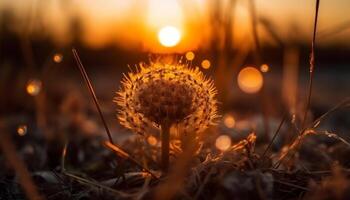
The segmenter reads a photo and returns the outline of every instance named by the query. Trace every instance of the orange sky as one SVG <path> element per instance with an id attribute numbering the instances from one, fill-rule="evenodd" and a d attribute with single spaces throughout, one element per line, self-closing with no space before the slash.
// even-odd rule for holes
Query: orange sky
<path id="1" fill-rule="evenodd" d="M 74 0 L 70 1 L 54 0 L 1 0 L 0 5 L 0 10 L 6 8 L 16 15 L 16 22 L 11 26 L 20 33 L 24 27 L 30 26 L 34 32 L 46 33 L 55 41 L 60 44 L 68 43 L 71 38 L 71 31 L 69 23 L 74 15 L 82 21 L 83 34 L 81 38 L 89 45 L 93 47 L 101 47 L 112 44 L 116 44 L 126 48 L 140 48 L 146 51 L 165 51 L 169 50 L 161 46 L 157 39 L 157 32 L 162 26 L 171 25 L 177 27 L 181 32 L 182 38 L 179 44 L 170 51 L 185 51 L 207 46 L 211 35 L 210 6 L 211 0 L 127 0 L 105 0 L 101 1 L 91 0 Z M 296 40 L 310 40 L 313 20 L 315 2 L 311 0 L 256 0 L 257 16 L 266 18 L 273 26 L 276 33 L 285 41 Z M 336 30 L 344 24 L 350 23 L 350 15 L 348 11 L 350 0 L 334 0 L 332 1 L 321 1 L 319 19 L 319 44 L 323 45 L 341 43 L 350 46 L 350 29 Z M 248 0 L 238 0 L 235 8 L 234 33 L 235 43 L 249 43 L 251 39 L 251 27 Z M 267 43 L 274 44 L 271 38 L 260 24 L 258 28 L 260 37 Z M 223 11 L 230 0 L 221 0 Z"/>

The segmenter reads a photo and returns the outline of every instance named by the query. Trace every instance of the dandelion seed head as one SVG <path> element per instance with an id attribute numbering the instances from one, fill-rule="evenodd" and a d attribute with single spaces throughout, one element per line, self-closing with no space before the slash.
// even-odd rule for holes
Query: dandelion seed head
<path id="1" fill-rule="evenodd" d="M 158 124 L 162 124 L 166 120 L 173 122 L 178 122 L 184 119 L 191 111 L 191 101 L 193 97 L 191 89 L 182 84 L 178 84 L 174 82 L 159 79 L 144 85 L 140 89 L 136 97 L 139 105 L 136 110 L 152 121 Z"/>
<path id="2" fill-rule="evenodd" d="M 213 81 L 205 77 L 201 71 L 197 68 L 194 69 L 186 65 L 179 62 L 168 64 L 158 62 L 152 62 L 148 65 L 140 64 L 137 72 L 126 75 L 122 81 L 122 86 L 114 100 L 119 107 L 118 114 L 118 119 L 123 126 L 143 135 L 148 134 L 153 131 L 159 131 L 162 124 L 166 123 L 173 124 L 177 124 L 184 127 L 185 131 L 193 131 L 200 132 L 206 129 L 210 125 L 212 125 L 217 117 L 217 102 L 215 98 L 216 90 L 213 85 Z"/>

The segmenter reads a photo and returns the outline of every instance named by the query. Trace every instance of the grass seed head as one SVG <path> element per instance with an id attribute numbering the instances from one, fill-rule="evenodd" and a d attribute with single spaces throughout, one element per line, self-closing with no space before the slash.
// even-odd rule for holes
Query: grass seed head
<path id="1" fill-rule="evenodd" d="M 177 124 L 183 127 L 187 131 L 192 131 L 201 132 L 214 123 L 215 118 L 217 118 L 217 102 L 215 98 L 216 90 L 211 79 L 206 78 L 198 68 L 194 69 L 186 65 L 178 62 L 170 64 L 166 64 L 158 61 L 159 62 L 152 62 L 148 65 L 140 64 L 137 72 L 126 75 L 122 81 L 122 86 L 115 99 L 119 107 L 118 118 L 123 126 L 143 135 L 148 134 L 150 129 L 159 130 L 161 125 L 165 123 L 172 124 Z"/>

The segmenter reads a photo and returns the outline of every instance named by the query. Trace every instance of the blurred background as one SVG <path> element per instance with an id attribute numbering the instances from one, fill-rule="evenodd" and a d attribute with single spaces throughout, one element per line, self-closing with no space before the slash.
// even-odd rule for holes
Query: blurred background
<path id="1" fill-rule="evenodd" d="M 83 121 L 86 133 L 96 133 L 101 132 L 95 109 L 71 53 L 72 46 L 77 49 L 92 81 L 109 124 L 120 132 L 115 115 L 116 107 L 112 100 L 119 86 L 122 75 L 141 62 L 147 62 L 157 57 L 173 56 L 194 67 L 199 67 L 204 73 L 213 78 L 218 89 L 220 103 L 220 112 L 224 117 L 222 122 L 228 128 L 238 125 L 245 127 L 249 123 L 259 124 L 264 119 L 280 118 L 283 112 L 288 112 L 293 115 L 302 115 L 305 105 L 309 66 L 309 59 L 316 2 L 301 0 L 288 1 L 272 0 L 190 0 L 105 0 L 101 1 L 83 0 L 1 0 L 0 5 L 0 103 L 1 119 L 7 121 L 20 131 L 29 124 L 35 124 L 48 131 L 57 125 L 57 120 L 67 119 L 73 113 L 85 113 L 72 121 Z M 350 17 L 348 10 L 350 4 L 348 0 L 321 1 L 320 8 L 316 44 L 316 58 L 315 77 L 310 116 L 318 116 L 349 95 L 350 87 L 349 69 L 350 41 Z"/>

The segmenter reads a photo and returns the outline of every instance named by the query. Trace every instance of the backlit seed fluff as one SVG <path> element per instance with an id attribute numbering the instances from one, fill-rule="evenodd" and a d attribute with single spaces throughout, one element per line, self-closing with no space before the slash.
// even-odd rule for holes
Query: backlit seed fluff
<path id="1" fill-rule="evenodd" d="M 115 101 L 119 107 L 118 114 L 118 119 L 123 126 L 143 135 L 159 132 L 161 125 L 166 124 L 177 125 L 181 127 L 186 131 L 190 131 L 201 132 L 214 123 L 214 121 L 217 117 L 217 102 L 215 98 L 216 90 L 211 79 L 206 78 L 198 68 L 193 69 L 185 64 L 178 63 L 172 64 L 166 64 L 159 62 L 153 62 L 148 65 L 142 64 L 139 65 L 137 72 L 133 73 L 131 72 L 124 76 L 121 88 L 115 97 Z"/>

